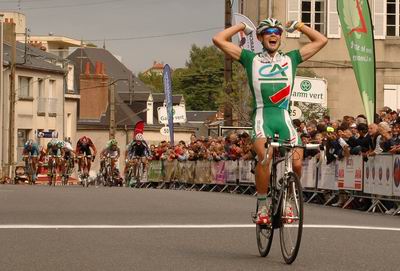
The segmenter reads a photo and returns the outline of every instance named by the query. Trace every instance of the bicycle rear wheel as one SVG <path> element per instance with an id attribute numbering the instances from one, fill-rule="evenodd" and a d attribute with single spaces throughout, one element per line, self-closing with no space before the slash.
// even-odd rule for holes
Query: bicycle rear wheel
<path id="1" fill-rule="evenodd" d="M 287 187 L 286 187 L 282 198 L 281 207 L 281 218 L 280 239 L 281 251 L 284 259 L 287 264 L 293 263 L 297 256 L 300 247 L 303 225 L 303 203 L 302 188 L 298 177 L 294 173 L 290 173 L 286 176 L 287 180 Z"/>
<path id="2" fill-rule="evenodd" d="M 272 225 L 261 225 L 257 224 L 256 227 L 256 234 L 257 244 L 260 256 L 262 257 L 266 257 L 269 253 L 272 244 L 274 229 L 273 231 Z"/>

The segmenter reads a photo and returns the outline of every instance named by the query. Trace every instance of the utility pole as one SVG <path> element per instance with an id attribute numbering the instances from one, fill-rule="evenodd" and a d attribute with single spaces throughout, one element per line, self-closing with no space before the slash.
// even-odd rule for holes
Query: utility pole
<path id="1" fill-rule="evenodd" d="M 226 85 L 225 89 L 225 93 L 229 98 L 233 92 L 232 87 L 232 59 L 229 55 L 225 54 L 224 71 L 225 85 Z M 230 99 L 226 99 L 224 106 L 224 115 L 225 125 L 230 126 L 232 126 L 233 123 L 232 118 L 232 106 L 229 100 Z M 231 0 L 225 0 L 225 29 L 231 27 L 232 9 L 232 5 Z"/>
<path id="2" fill-rule="evenodd" d="M 11 22 L 10 24 L 11 30 L 11 41 L 10 75 L 10 87 L 9 100 L 10 104 L 9 121 L 9 145 L 8 143 L 9 151 L 8 155 L 9 175 L 13 179 L 14 171 L 14 164 L 15 142 L 15 111 L 16 93 L 15 84 L 16 62 L 16 38 L 15 23 Z"/>
<path id="3" fill-rule="evenodd" d="M 116 128 L 115 117 L 115 83 L 117 82 L 112 82 L 109 86 L 109 107 L 110 111 L 109 122 L 109 139 L 115 139 Z"/>

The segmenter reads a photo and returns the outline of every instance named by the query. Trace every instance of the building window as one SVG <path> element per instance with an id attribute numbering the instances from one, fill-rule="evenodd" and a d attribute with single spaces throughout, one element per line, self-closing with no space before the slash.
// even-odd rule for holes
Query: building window
<path id="1" fill-rule="evenodd" d="M 387 19 L 386 31 L 387 36 L 399 36 L 400 29 L 399 20 L 400 8 L 399 4 L 400 0 L 387 0 L 386 6 L 387 10 L 386 21 Z"/>
<path id="2" fill-rule="evenodd" d="M 325 0 L 302 0 L 301 3 L 301 21 L 303 22 L 310 27 L 318 31 L 323 34 L 326 34 L 326 7 Z"/>
<path id="3" fill-rule="evenodd" d="M 21 98 L 31 98 L 32 96 L 31 85 L 32 79 L 31 77 L 19 76 L 18 78 L 19 86 L 18 91 L 20 99 Z"/>
<path id="4" fill-rule="evenodd" d="M 17 132 L 17 157 L 18 161 L 22 160 L 22 152 L 24 148 L 24 144 L 25 144 L 29 137 L 30 130 L 26 129 L 18 129 Z"/>
<path id="5" fill-rule="evenodd" d="M 38 97 L 37 102 L 38 112 L 37 110 L 38 115 L 45 115 L 46 111 L 46 106 L 47 100 L 45 97 L 45 84 L 44 79 L 40 78 L 39 80 L 38 78 Z"/>

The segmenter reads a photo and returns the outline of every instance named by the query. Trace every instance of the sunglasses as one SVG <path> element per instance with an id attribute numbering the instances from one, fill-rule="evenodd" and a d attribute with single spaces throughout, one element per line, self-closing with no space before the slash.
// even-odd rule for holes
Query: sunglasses
<path id="1" fill-rule="evenodd" d="M 282 30 L 278 28 L 274 27 L 271 27 L 266 29 L 261 32 L 262 35 L 270 35 L 274 34 L 280 36 L 281 36 L 282 32 Z"/>

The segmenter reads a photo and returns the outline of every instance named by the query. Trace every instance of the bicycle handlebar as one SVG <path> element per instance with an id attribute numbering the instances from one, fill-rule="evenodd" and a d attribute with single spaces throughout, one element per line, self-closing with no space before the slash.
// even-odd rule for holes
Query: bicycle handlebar
<path id="1" fill-rule="evenodd" d="M 282 147 L 288 149 L 300 148 L 304 149 L 313 150 L 319 150 L 321 145 L 322 144 L 309 143 L 304 145 L 300 145 L 292 143 L 286 142 L 279 142 L 273 141 L 275 142 L 270 142 L 268 139 L 266 143 L 265 142 L 265 147 L 264 158 L 261 162 L 262 165 L 265 165 L 269 157 L 269 152 L 268 154 L 269 148 L 270 147 L 277 148 Z"/>

